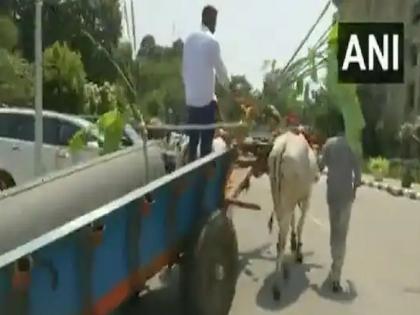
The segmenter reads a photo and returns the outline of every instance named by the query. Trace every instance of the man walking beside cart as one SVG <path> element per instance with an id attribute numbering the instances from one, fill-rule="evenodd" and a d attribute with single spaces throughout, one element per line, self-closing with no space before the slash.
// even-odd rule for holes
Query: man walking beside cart
<path id="1" fill-rule="evenodd" d="M 329 208 L 330 230 L 330 242 L 332 262 L 329 278 L 332 282 L 332 290 L 337 293 L 342 291 L 340 280 L 345 257 L 346 247 L 346 242 L 351 215 L 352 206 L 356 196 L 356 192 L 361 183 L 361 173 L 360 164 L 356 156 L 353 152 L 345 137 L 344 132 L 345 128 L 343 119 L 340 116 L 339 125 L 340 129 L 336 137 L 330 138 L 324 146 L 320 164 L 321 172 L 326 166 L 328 170 L 327 185 L 327 200 Z"/>
<path id="2" fill-rule="evenodd" d="M 214 36 L 218 14 L 217 9 L 212 6 L 206 6 L 202 12 L 202 30 L 191 34 L 187 38 L 184 44 L 183 52 L 182 71 L 185 89 L 187 116 L 187 124 L 207 125 L 216 123 L 217 101 L 215 93 L 215 87 L 216 75 L 219 82 L 227 89 L 230 82 L 227 70 L 221 57 L 221 53 L 220 44 Z M 189 139 L 188 156 L 189 163 L 197 158 L 197 150 L 200 142 L 200 153 L 201 157 L 211 153 L 215 128 L 201 130 L 188 130 Z"/>

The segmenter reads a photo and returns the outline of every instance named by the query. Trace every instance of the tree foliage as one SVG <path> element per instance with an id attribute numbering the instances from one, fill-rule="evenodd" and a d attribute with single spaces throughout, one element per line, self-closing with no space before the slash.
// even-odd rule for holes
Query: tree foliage
<path id="1" fill-rule="evenodd" d="M 110 50 L 114 49 L 117 45 L 121 34 L 121 14 L 118 0 L 103 0 L 99 1 L 91 0 L 87 1 L 73 0 L 64 0 L 60 1 L 44 1 L 43 10 L 43 39 L 44 47 L 48 47 L 52 45 L 56 42 L 67 42 L 71 49 L 80 52 L 89 80 L 100 83 L 106 80 L 111 81 L 115 80 L 116 76 L 114 69 L 107 64 L 107 59 L 100 55 L 96 55 L 94 48 L 84 34 L 86 33 L 90 34 L 105 47 Z M 30 61 L 34 61 L 34 1 L 24 0 L 15 0 L 10 10 L 10 15 L 14 17 L 20 31 L 20 48 L 23 52 L 23 56 Z"/>
<path id="2" fill-rule="evenodd" d="M 104 137 L 110 139 L 119 135 L 117 126 L 123 125 L 133 117 L 138 121 L 147 118 L 158 117 L 165 121 L 180 123 L 184 121 L 185 100 L 181 69 L 183 42 L 179 39 L 167 46 L 159 45 L 151 34 L 143 38 L 138 51 L 133 51 L 133 44 L 129 42 L 121 42 L 121 29 L 122 19 L 119 0 L 67 0 L 53 1 L 45 0 L 42 8 L 43 38 L 44 108 L 67 113 L 90 115 L 101 115 L 94 128 L 104 133 Z M 33 97 L 32 76 L 32 63 L 34 59 L 34 26 L 35 2 L 31 0 L 4 0 L 0 5 L 0 12 L 5 12 L 9 19 L 0 19 L 0 46 L 2 50 L 0 56 L 0 100 L 25 105 Z M 237 118 L 242 114 L 233 97 L 228 92 L 219 93 L 219 102 L 226 105 L 229 118 Z M 244 97 L 254 97 L 255 92 L 244 76 L 236 76 L 232 82 Z M 73 141 L 74 148 L 84 144 L 83 130 Z M 110 152 L 110 147 L 117 147 L 115 140 L 104 140 L 105 152 Z M 107 141 L 111 141 L 113 145 L 106 145 Z"/>
<path id="3" fill-rule="evenodd" d="M 27 61 L 14 54 L 12 54 L 3 49 L 0 49 L 0 103 L 5 103 L 11 105 L 15 105 L 26 106 L 30 103 L 33 96 L 32 68 Z"/>
<path id="4" fill-rule="evenodd" d="M 32 73 L 32 69 L 29 63 L 14 52 L 14 49 L 18 40 L 18 32 L 11 18 L 5 15 L 0 15 L 0 103 L 25 106 L 29 103 L 33 95 Z"/>
<path id="5" fill-rule="evenodd" d="M 4 15 L 0 15 L 0 49 L 5 49 L 9 51 L 13 50 L 16 46 L 18 41 L 18 30 L 13 21 L 9 16 Z"/>
<path id="6" fill-rule="evenodd" d="M 86 80 L 86 76 L 80 54 L 71 50 L 66 43 L 62 44 L 57 42 L 44 51 L 44 108 L 57 110 L 61 112 L 77 114 L 83 112 L 84 100 L 84 87 Z"/>
<path id="7" fill-rule="evenodd" d="M 92 115 L 97 116 L 116 109 L 123 109 L 126 102 L 124 98 L 123 92 L 120 86 L 106 82 L 102 85 L 98 85 L 94 83 L 90 82 L 84 85 L 84 108 L 83 113 L 87 115 Z"/>
<path id="8" fill-rule="evenodd" d="M 118 109 L 114 109 L 100 116 L 97 122 L 91 126 L 85 129 L 82 129 L 76 133 L 70 141 L 69 146 L 73 153 L 76 153 L 88 144 L 89 134 L 93 133 L 97 134 L 102 141 L 99 143 L 100 149 L 100 155 L 103 155 L 114 152 L 120 148 L 126 118 Z"/>
<path id="9" fill-rule="evenodd" d="M 139 91 L 139 97 L 138 101 L 141 107 L 145 109 L 146 114 L 149 118 L 154 116 L 158 116 L 165 121 L 180 122 L 183 120 L 185 103 L 184 88 L 181 73 L 182 51 L 183 44 L 181 40 L 175 41 L 172 46 L 167 47 L 156 45 L 154 37 L 149 34 L 142 39 L 136 60 L 136 69 L 137 79 L 135 83 Z"/>
<path id="10" fill-rule="evenodd" d="M 327 70 L 327 86 L 328 94 L 331 100 L 341 111 L 345 123 L 346 131 L 346 136 L 353 149 L 360 158 L 363 156 L 362 139 L 362 131 L 365 126 L 365 122 L 359 101 L 355 84 L 340 84 L 337 79 L 338 77 L 337 70 L 338 68 L 336 55 L 338 30 L 338 23 L 335 24 L 331 31 L 329 38 L 329 44 Z"/>

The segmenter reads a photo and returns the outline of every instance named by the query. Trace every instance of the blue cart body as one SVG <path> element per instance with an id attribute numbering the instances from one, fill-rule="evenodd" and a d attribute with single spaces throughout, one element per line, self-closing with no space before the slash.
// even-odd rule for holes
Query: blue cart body
<path id="1" fill-rule="evenodd" d="M 221 154 L 215 153 L 156 180 L 109 203 L 43 236 L 43 245 L 26 244 L 22 250 L 22 256 L 0 269 L 0 314 L 15 315 L 67 315 L 86 314 L 103 315 L 108 314 L 136 292 L 141 289 L 145 282 L 165 266 L 174 262 L 183 250 L 183 242 L 191 234 L 201 215 L 211 213 L 221 208 L 224 198 L 224 189 L 232 159 L 232 152 L 228 151 Z M 31 269 L 26 265 L 33 263 Z"/>

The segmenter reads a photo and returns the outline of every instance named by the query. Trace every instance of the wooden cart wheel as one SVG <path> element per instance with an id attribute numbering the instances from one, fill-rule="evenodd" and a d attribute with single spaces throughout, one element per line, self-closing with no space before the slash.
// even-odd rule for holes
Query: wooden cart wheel
<path id="1" fill-rule="evenodd" d="M 233 224 L 222 211 L 217 211 L 208 218 L 207 222 L 203 225 L 191 246 L 186 250 L 181 268 L 181 288 L 184 299 L 183 304 L 187 309 L 184 311 L 188 314 L 201 315 L 228 315 L 235 293 L 238 274 L 238 247 L 236 235 Z"/>
<path id="2" fill-rule="evenodd" d="M 2 191 L 10 188 L 15 186 L 16 185 L 11 175 L 10 176 L 7 172 L 0 170 L 0 191 Z"/>

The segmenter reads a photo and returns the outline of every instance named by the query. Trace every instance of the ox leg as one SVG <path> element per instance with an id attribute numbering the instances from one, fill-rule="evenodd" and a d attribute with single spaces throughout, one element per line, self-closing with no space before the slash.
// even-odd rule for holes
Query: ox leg
<path id="1" fill-rule="evenodd" d="M 274 281 L 275 281 L 272 288 L 273 299 L 277 301 L 281 298 L 281 284 L 283 283 L 283 279 L 281 279 L 280 275 L 283 274 L 283 278 L 287 280 L 289 275 L 288 267 L 283 262 L 288 232 L 291 218 L 289 214 L 288 216 L 284 217 L 280 220 L 278 220 L 279 230 L 277 248 L 277 254 L 275 274 Z"/>
<path id="2" fill-rule="evenodd" d="M 299 219 L 299 220 L 297 228 L 297 241 L 298 241 L 297 245 L 296 256 L 296 260 L 298 263 L 302 263 L 303 261 L 302 244 L 303 246 L 303 230 L 306 219 L 307 212 L 309 208 L 309 199 L 307 198 L 300 203 L 301 215 Z"/>
<path id="3" fill-rule="evenodd" d="M 291 238 L 290 243 L 291 241 L 291 250 L 292 252 L 296 252 L 297 248 L 296 231 L 295 216 L 294 212 L 292 215 L 291 222 Z"/>

